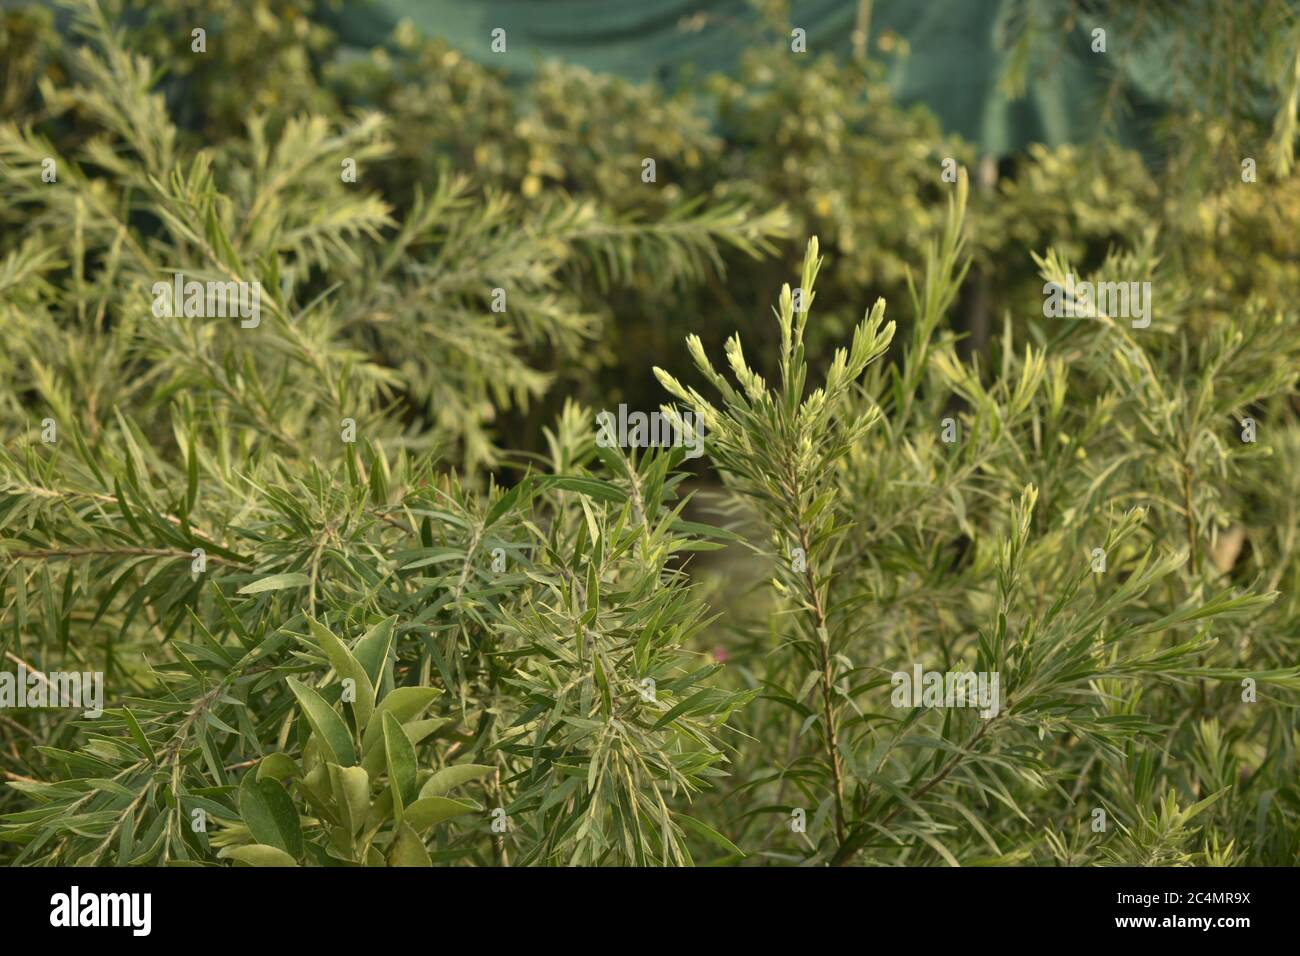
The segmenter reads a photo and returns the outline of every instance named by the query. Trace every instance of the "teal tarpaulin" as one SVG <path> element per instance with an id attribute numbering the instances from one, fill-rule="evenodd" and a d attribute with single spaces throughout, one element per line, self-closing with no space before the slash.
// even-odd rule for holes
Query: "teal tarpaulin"
<path id="1" fill-rule="evenodd" d="M 981 145 L 982 151 L 1001 156 L 1032 142 L 1080 142 L 1091 138 L 1116 68 L 1129 108 L 1117 126 L 1121 140 L 1141 147 L 1147 125 L 1160 112 L 1159 92 L 1169 88 L 1159 50 L 1128 48 L 1121 24 L 1107 24 L 1078 15 L 1068 30 L 1051 21 L 1051 8 L 1071 9 L 1070 4 L 1040 4 L 1039 40 L 1026 61 L 1023 95 L 1011 98 L 1000 83 L 1010 60 L 1017 54 L 1014 25 L 1027 9 L 1024 0 L 874 0 L 869 9 L 872 41 L 888 33 L 905 41 L 909 54 L 883 56 L 891 86 L 901 103 L 924 103 L 938 115 L 945 128 Z M 772 43 L 776 35 L 747 0 L 376 0 L 344 4 L 329 20 L 348 44 L 363 47 L 385 43 L 398 23 L 407 19 L 423 34 L 442 37 L 477 60 L 525 76 L 545 58 L 560 58 L 595 70 L 670 82 L 685 68 L 699 73 L 734 70 L 745 47 Z M 808 56 L 830 51 L 848 58 L 860 0 L 791 0 L 790 24 L 806 30 Z M 1092 29 L 1108 27 L 1105 53 L 1092 52 Z M 506 52 L 492 52 L 492 30 L 505 29 Z"/>

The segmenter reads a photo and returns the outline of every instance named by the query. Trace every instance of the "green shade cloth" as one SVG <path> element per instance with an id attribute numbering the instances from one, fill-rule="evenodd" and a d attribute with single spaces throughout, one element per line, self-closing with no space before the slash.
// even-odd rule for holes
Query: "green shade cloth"
<path id="1" fill-rule="evenodd" d="M 885 56 L 890 85 L 901 104 L 922 103 L 936 113 L 945 128 L 979 144 L 983 152 L 1002 156 L 1032 143 L 1086 142 L 1094 136 L 1115 65 L 1124 72 L 1120 87 L 1129 107 L 1111 130 L 1127 145 L 1149 148 L 1147 132 L 1163 106 L 1158 91 L 1169 88 L 1162 61 L 1149 50 L 1124 50 L 1124 36 L 1108 28 L 1106 54 L 1091 51 L 1091 29 L 1105 24 L 1079 16 L 1069 33 L 1050 23 L 1044 24 L 1030 56 L 1024 95 L 1012 100 L 999 85 L 1011 54 L 1007 24 L 1025 10 L 1024 0 L 876 0 L 871 9 L 872 53 L 880 56 L 874 40 L 888 32 L 907 41 L 907 56 Z M 594 70 L 670 82 L 685 68 L 696 74 L 735 70 L 744 48 L 776 39 L 746 0 L 375 0 L 345 3 L 327 17 L 348 45 L 363 47 L 383 44 L 399 21 L 409 20 L 422 34 L 441 37 L 475 59 L 522 77 L 547 58 L 559 58 Z M 808 56 L 828 52 L 850 56 L 858 0 L 792 0 L 790 21 L 806 31 Z M 498 27 L 506 30 L 507 52 L 492 53 L 491 34 Z"/>

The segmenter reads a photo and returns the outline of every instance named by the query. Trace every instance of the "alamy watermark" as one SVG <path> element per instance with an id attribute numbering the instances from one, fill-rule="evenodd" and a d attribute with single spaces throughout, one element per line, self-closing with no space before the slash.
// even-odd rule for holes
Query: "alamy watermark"
<path id="1" fill-rule="evenodd" d="M 893 687 L 891 702 L 893 706 L 902 708 L 919 707 L 980 707 L 980 716 L 987 719 L 997 716 L 1001 709 L 999 672 L 953 672 L 923 671 L 920 664 L 915 664 L 912 672 L 896 671 L 890 676 Z"/>
<path id="2" fill-rule="evenodd" d="M 701 457 L 704 447 L 704 428 L 702 420 L 692 412 L 681 413 L 679 422 L 657 411 L 649 414 L 640 411 L 628 412 L 626 404 L 619 404 L 617 417 L 610 411 L 601 411 L 595 416 L 599 428 L 597 443 L 599 447 L 637 448 L 679 446 L 686 450 L 685 457 L 691 459 Z"/>
<path id="3" fill-rule="evenodd" d="M 159 281 L 152 285 L 153 302 L 152 313 L 156 318 L 241 318 L 241 328 L 256 328 L 260 323 L 261 282 L 185 281 L 182 273 L 175 272 L 171 282 Z"/>
<path id="4" fill-rule="evenodd" d="M 104 676 L 102 672 L 65 672 L 53 671 L 45 674 L 20 664 L 17 673 L 0 672 L 0 708 L 38 708 L 55 707 L 80 708 L 87 718 L 98 718 L 103 712 L 103 690 Z"/>
<path id="5" fill-rule="evenodd" d="M 1076 282 L 1073 274 L 1067 274 L 1065 286 L 1049 281 L 1043 287 L 1044 300 L 1043 315 L 1049 318 L 1095 318 L 1102 316 L 1130 319 L 1132 328 L 1143 329 L 1150 326 L 1152 302 L 1150 281 L 1138 282 Z"/>
<path id="6" fill-rule="evenodd" d="M 99 927 L 127 927 L 135 937 L 150 936 L 151 930 L 152 894 L 147 892 L 107 893 L 81 892 L 79 886 L 73 885 L 68 893 L 56 893 L 51 898 L 50 926 L 58 928 Z"/>

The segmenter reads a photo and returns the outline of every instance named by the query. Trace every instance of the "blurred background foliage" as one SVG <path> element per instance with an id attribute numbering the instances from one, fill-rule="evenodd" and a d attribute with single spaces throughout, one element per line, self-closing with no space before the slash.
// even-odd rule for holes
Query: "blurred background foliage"
<path id="1" fill-rule="evenodd" d="M 1131 3 L 1007 0 L 916 5 L 886 2 L 594 4 L 590 3 L 352 4 L 215 2 L 125 4 L 119 18 L 135 47 L 166 66 L 158 81 L 174 120 L 200 146 L 242 136 L 248 111 L 263 112 L 272 131 L 300 112 L 380 111 L 390 119 L 391 152 L 365 169 L 362 181 L 400 209 L 445 170 L 469 174 L 474 188 L 540 207 L 562 193 L 627 222 L 658 220 L 692 202 L 741 202 L 752 210 L 784 211 L 773 256 L 723 247 L 717 264 L 683 285 L 639 264 L 615 287 L 595 282 L 578 294 L 577 310 L 599 319 L 599 344 L 571 362 L 529 357 L 560 377 L 543 400 L 496 423 L 493 438 L 500 447 L 538 451 L 539 429 L 567 395 L 652 407 L 660 396 L 641 358 L 650 353 L 679 368 L 683 335 L 694 331 L 712 346 L 741 328 L 762 340 L 773 275 L 796 270 L 805 236 L 817 234 L 829 263 L 820 291 L 821 320 L 809 336 L 813 354 L 852 326 L 864 302 L 903 295 L 907 264 L 919 261 L 952 187 L 938 176 L 948 156 L 973 170 L 969 233 L 975 264 L 957 314 L 979 350 L 1003 313 L 1033 311 L 1042 296 L 1029 253 L 1056 245 L 1084 270 L 1158 226 L 1157 252 L 1173 267 L 1205 276 L 1204 319 L 1223 319 L 1244 299 L 1295 287 L 1299 190 L 1291 176 L 1287 108 L 1295 112 L 1297 23 L 1288 3 Z M 41 119 L 40 82 L 64 75 L 62 13 L 8 0 L 0 40 L 6 66 L 0 102 L 17 123 Z M 1020 131 L 993 136 L 970 120 L 1023 108 L 1052 76 L 1087 77 L 1106 97 L 1069 88 Z M 641 38 L 619 69 L 647 80 L 587 70 L 576 50 L 609 50 L 609 32 Z M 211 40 L 203 59 L 190 54 L 190 28 L 202 21 Z M 513 30 L 506 54 L 491 54 L 489 32 L 496 23 Z M 789 29 L 807 23 L 808 53 L 791 53 Z M 1089 29 L 1105 23 L 1108 52 L 1091 53 Z M 68 145 L 81 137 L 74 114 L 57 124 Z M 656 159 L 657 183 L 640 182 L 641 160 Z M 1254 159 L 1259 182 L 1243 186 L 1241 163 Z M 864 15 L 868 38 L 853 35 Z M 1116 144 L 1143 143 L 1145 155 Z M 546 57 L 571 52 L 571 63 Z"/>
<path id="2" fill-rule="evenodd" d="M 601 317 L 601 346 L 556 369 L 566 382 L 529 414 L 504 419 L 495 438 L 502 447 L 537 450 L 538 424 L 550 419 L 565 394 L 652 406 L 659 396 L 642 359 L 650 354 L 677 368 L 686 331 L 717 343 L 739 328 L 762 336 L 771 275 L 793 272 L 806 235 L 819 234 L 829 262 L 809 347 L 838 340 L 868 301 L 904 294 L 906 264 L 917 262 L 951 189 L 938 175 L 945 156 L 973 170 L 969 235 L 976 262 L 958 314 L 980 348 L 1003 310 L 1023 311 L 1040 297 L 1029 252 L 1057 245 L 1084 270 L 1159 223 L 1158 251 L 1171 263 L 1206 276 L 1206 317 L 1223 316 L 1246 297 L 1273 294 L 1296 281 L 1296 190 L 1286 129 L 1287 103 L 1294 113 L 1296 24 L 1287 4 L 1048 3 L 866 4 L 867 43 L 853 38 L 859 4 L 700 3 L 632 4 L 321 4 L 292 0 L 282 3 L 205 3 L 202 19 L 213 41 L 203 60 L 187 52 L 196 14 L 184 3 L 125 4 L 121 18 L 134 46 L 166 66 L 159 83 L 175 122 L 201 146 L 241 135 L 249 109 L 265 113 L 271 130 L 298 112 L 380 111 L 391 119 L 392 151 L 363 177 L 399 208 L 443 169 L 469 174 L 475 187 L 539 207 L 561 193 L 631 221 L 658 219 L 688 202 L 740 200 L 753 209 L 789 212 L 774 258 L 729 249 L 697 283 L 664 287 L 663 277 L 641 268 L 616 290 L 593 283 L 580 292 L 581 310 Z M 40 117 L 39 80 L 60 80 L 62 34 L 54 10 L 8 0 L 3 29 L 5 115 L 20 122 Z M 618 24 L 631 33 L 654 28 L 680 44 L 637 43 L 643 57 L 663 56 L 652 70 L 622 59 L 624 73 L 666 75 L 666 86 L 545 57 L 572 50 L 558 37 L 567 29 L 590 38 L 572 48 L 606 48 L 603 37 Z M 992 137 L 969 125 L 968 118 L 1015 108 L 1045 82 L 1044 61 L 1068 94 L 1021 133 Z M 517 28 L 507 56 L 489 52 L 491 22 Z M 789 24 L 809 24 L 809 53 L 790 53 Z M 1106 23 L 1109 52 L 1091 53 L 1088 26 Z M 694 54 L 690 69 L 666 74 L 671 49 Z M 1102 105 L 1079 86 L 1101 77 L 1109 94 Z M 984 58 L 951 46 L 954 36 L 997 53 Z M 658 182 L 640 182 L 642 157 L 656 159 Z M 1243 190 L 1242 162 L 1256 162 L 1258 182 Z M 62 117 L 62 134 L 77 141 L 75 117 Z M 960 101 L 975 86 L 985 90 L 980 105 Z M 1125 139 L 1146 144 L 1145 156 L 1116 145 Z M 1142 106 L 1148 90 L 1160 90 L 1160 108 Z M 1157 56 L 1147 50 L 1162 43 L 1183 53 Z M 546 22 L 550 46 L 531 32 Z"/>

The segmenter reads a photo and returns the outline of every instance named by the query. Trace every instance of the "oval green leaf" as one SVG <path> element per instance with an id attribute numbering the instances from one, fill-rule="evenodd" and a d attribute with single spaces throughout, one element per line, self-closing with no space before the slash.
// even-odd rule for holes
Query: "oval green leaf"
<path id="1" fill-rule="evenodd" d="M 297 809 L 282 785 L 275 779 L 256 780 L 252 774 L 245 774 L 240 787 L 239 806 L 241 818 L 258 843 L 273 846 L 285 852 L 295 859 L 303 854 L 303 839 Z"/>
<path id="2" fill-rule="evenodd" d="M 264 867 L 297 867 L 298 863 L 284 851 L 272 846 L 261 844 L 226 847 L 217 854 L 220 859 L 233 859 L 251 866 Z"/>

